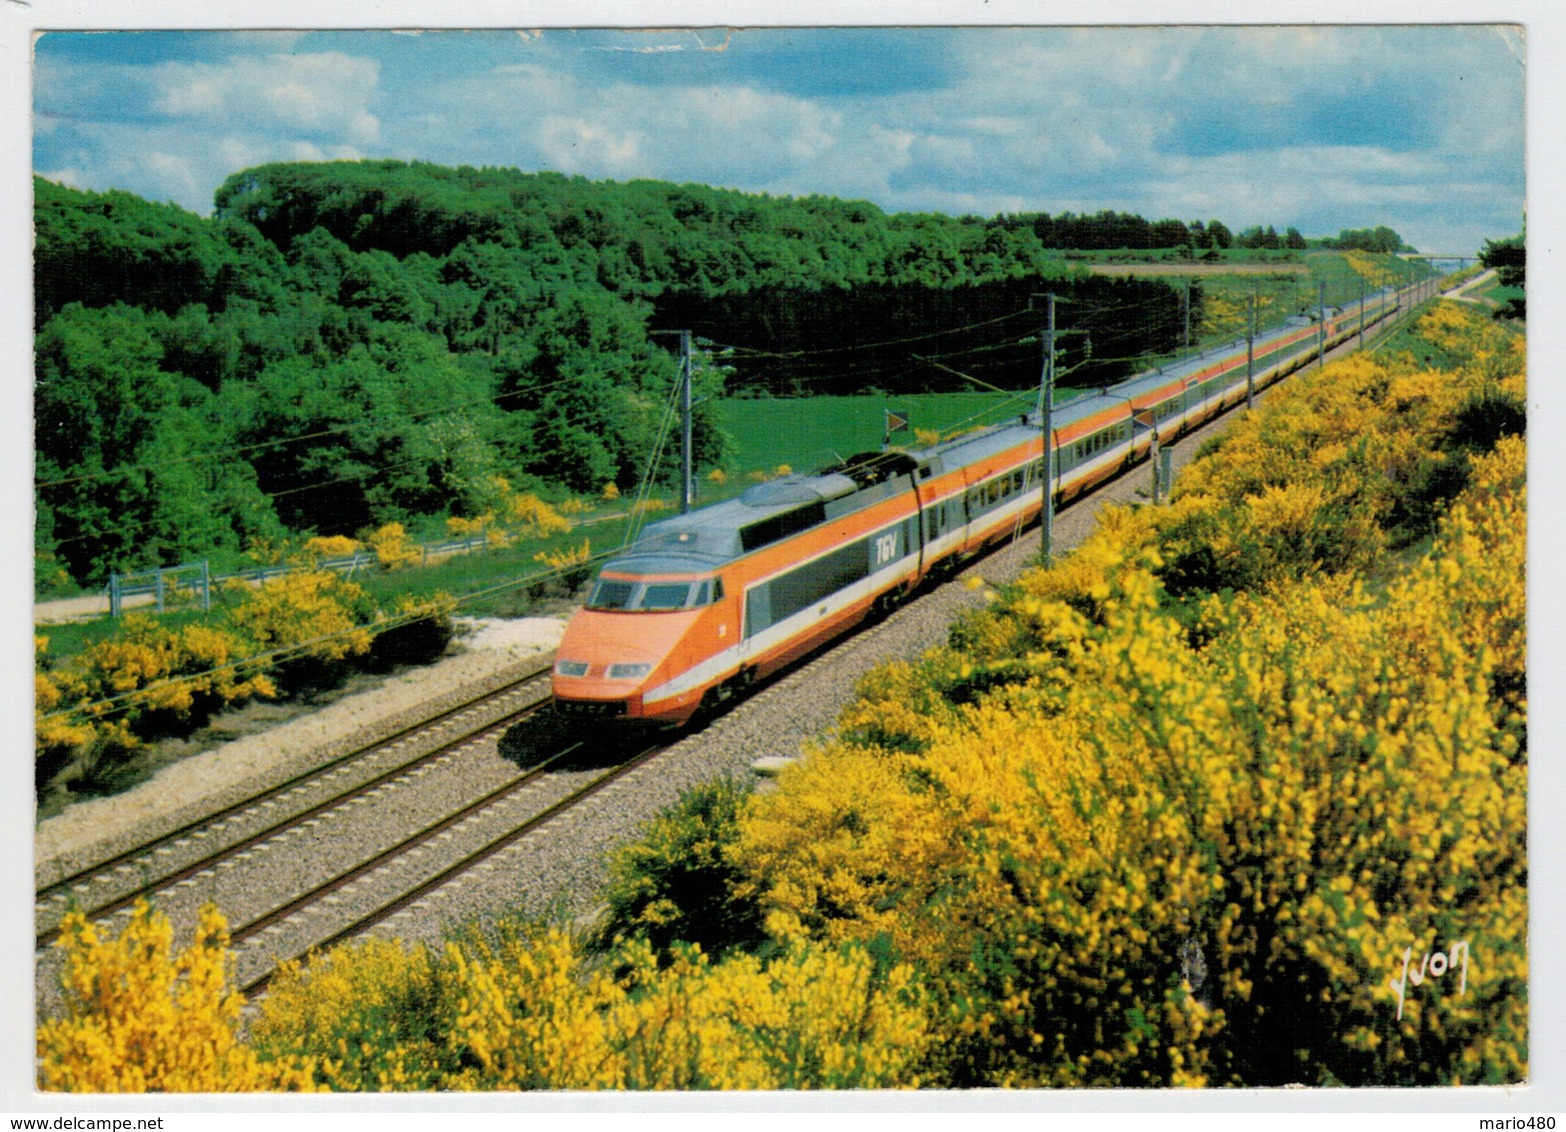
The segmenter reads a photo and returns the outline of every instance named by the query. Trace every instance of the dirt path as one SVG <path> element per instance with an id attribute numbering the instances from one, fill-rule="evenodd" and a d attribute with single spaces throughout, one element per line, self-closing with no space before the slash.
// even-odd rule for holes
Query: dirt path
<path id="1" fill-rule="evenodd" d="M 1459 287 L 1443 293 L 1441 297 L 1449 300 L 1474 303 L 1492 307 L 1496 305 L 1492 300 L 1471 296 L 1468 292 L 1486 285 L 1498 275 L 1496 269 L 1489 269 L 1480 275 L 1468 281 Z"/>

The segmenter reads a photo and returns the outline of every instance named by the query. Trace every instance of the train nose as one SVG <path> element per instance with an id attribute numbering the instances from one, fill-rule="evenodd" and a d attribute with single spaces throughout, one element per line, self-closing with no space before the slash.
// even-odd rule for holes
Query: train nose
<path id="1" fill-rule="evenodd" d="M 603 613 L 584 611 L 573 618 L 559 646 L 552 684 L 558 705 L 570 714 L 633 715 L 639 710 L 641 692 L 665 664 L 695 620 L 695 613 Z"/>

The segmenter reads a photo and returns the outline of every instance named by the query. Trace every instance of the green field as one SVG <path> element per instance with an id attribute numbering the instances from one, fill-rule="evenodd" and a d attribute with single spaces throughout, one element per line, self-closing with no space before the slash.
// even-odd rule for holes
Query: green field
<path id="1" fill-rule="evenodd" d="M 885 411 L 902 411 L 909 419 L 910 429 L 891 435 L 893 445 L 917 446 L 920 442 L 913 430 L 940 430 L 945 433 L 992 423 L 1036 408 L 1036 389 L 1013 395 L 994 393 L 929 394 L 892 397 L 873 395 L 796 399 L 739 399 L 722 401 L 718 407 L 722 428 L 731 440 L 730 455 L 723 468 L 728 481 L 720 488 L 705 480 L 698 489 L 702 503 L 732 494 L 754 480 L 753 473 L 775 474 L 781 464 L 796 472 L 811 472 L 846 456 L 880 448 L 885 438 Z M 1078 395 L 1079 390 L 1064 390 L 1056 402 Z"/>

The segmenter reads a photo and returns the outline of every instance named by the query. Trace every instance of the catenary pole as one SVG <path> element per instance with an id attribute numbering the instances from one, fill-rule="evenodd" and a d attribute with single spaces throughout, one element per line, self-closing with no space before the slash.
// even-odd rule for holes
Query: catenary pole
<path id="1" fill-rule="evenodd" d="M 1056 295 L 1050 292 L 1047 296 L 1047 320 L 1039 397 L 1039 415 L 1042 445 L 1041 561 L 1046 567 L 1052 564 L 1054 458 L 1052 412 L 1054 377 L 1056 329 Z"/>
<path id="2" fill-rule="evenodd" d="M 1326 333 L 1325 298 L 1325 282 L 1320 282 L 1318 286 L 1318 369 L 1324 366 L 1325 360 Z"/>
<path id="3" fill-rule="evenodd" d="M 682 463 L 681 514 L 688 512 L 694 504 L 694 495 L 692 425 L 692 384 L 691 331 L 680 330 L 680 343 L 682 386 Z"/>
<path id="4" fill-rule="evenodd" d="M 1254 341 L 1256 330 L 1257 293 L 1254 283 L 1250 297 L 1247 342 L 1246 379 L 1246 402 L 1247 410 L 1254 408 Z"/>

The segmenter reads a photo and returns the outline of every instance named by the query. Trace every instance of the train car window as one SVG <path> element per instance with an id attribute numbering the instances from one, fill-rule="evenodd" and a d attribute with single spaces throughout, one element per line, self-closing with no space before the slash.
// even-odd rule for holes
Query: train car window
<path id="1" fill-rule="evenodd" d="M 825 508 L 823 503 L 814 503 L 740 528 L 741 547 L 747 552 L 767 545 L 825 522 Z"/>
<path id="2" fill-rule="evenodd" d="M 723 581 L 721 577 L 713 579 L 710 583 L 711 591 L 710 601 L 714 603 L 724 600 L 725 594 Z"/>

